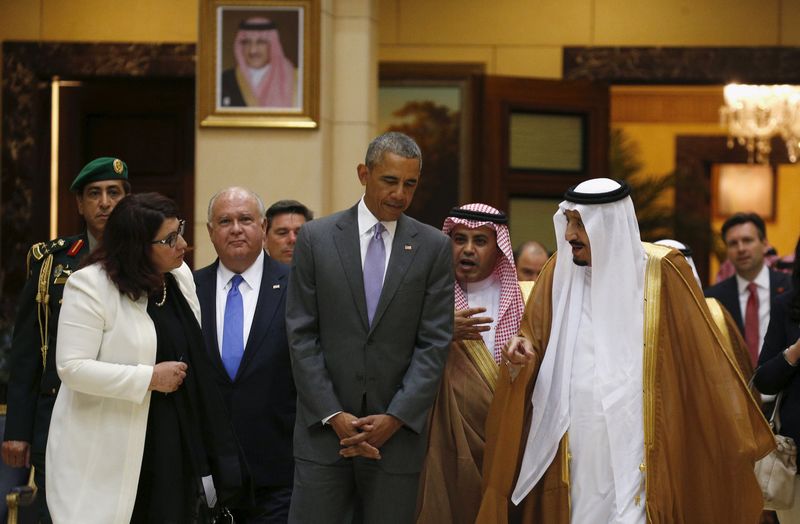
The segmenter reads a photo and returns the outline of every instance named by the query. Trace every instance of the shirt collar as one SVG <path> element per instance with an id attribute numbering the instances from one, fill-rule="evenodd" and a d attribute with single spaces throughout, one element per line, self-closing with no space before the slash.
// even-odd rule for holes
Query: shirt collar
<path id="1" fill-rule="evenodd" d="M 262 249 L 257 258 L 253 264 L 244 271 L 241 275 L 245 283 L 252 289 L 256 289 L 256 283 L 260 282 L 263 274 L 264 252 Z M 219 282 L 221 283 L 224 289 L 228 289 L 231 278 L 236 274 L 229 269 L 220 261 L 218 267 Z"/>
<path id="2" fill-rule="evenodd" d="M 465 283 L 465 288 L 468 294 L 470 293 L 474 293 L 483 291 L 493 287 L 499 291 L 501 286 L 500 278 L 494 272 L 486 278 L 480 281 L 476 282 L 469 283 Z"/>
<path id="3" fill-rule="evenodd" d="M 86 233 L 89 246 L 90 252 L 94 251 L 97 246 L 98 246 L 99 242 L 87 229 Z"/>
<path id="4" fill-rule="evenodd" d="M 758 288 L 769 289 L 770 284 L 769 277 L 769 270 L 765 263 L 761 270 L 753 281 Z M 739 294 L 745 293 L 750 282 L 737 274 L 735 274 Z"/>
<path id="5" fill-rule="evenodd" d="M 379 220 L 377 219 L 367 207 L 362 196 L 357 207 L 358 227 L 359 235 L 364 235 L 371 232 L 372 229 Z M 389 235 L 391 240 L 394 236 L 397 225 L 397 221 L 381 221 Z"/>

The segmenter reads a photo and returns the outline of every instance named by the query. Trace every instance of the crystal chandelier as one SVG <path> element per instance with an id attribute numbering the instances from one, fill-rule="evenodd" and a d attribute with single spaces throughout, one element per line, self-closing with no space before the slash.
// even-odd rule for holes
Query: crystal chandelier
<path id="1" fill-rule="evenodd" d="M 774 136 L 780 136 L 785 142 L 790 162 L 796 162 L 800 151 L 800 87 L 789 85 L 759 85 L 729 84 L 724 87 L 725 105 L 720 108 L 721 125 L 728 129 L 728 147 L 733 148 L 734 140 L 747 148 L 749 162 L 768 163 L 771 150 L 770 140 Z"/>

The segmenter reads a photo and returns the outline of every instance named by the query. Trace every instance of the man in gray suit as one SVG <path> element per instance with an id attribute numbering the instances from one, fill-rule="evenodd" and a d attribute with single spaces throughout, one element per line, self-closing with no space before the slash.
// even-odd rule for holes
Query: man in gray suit
<path id="1" fill-rule="evenodd" d="M 453 281 L 450 240 L 439 231 L 402 214 L 409 205 L 420 178 L 421 154 L 416 142 L 402 133 L 387 133 L 374 139 L 367 150 L 365 163 L 357 166 L 358 177 L 365 190 L 364 198 L 353 208 L 305 224 L 297 238 L 288 292 L 286 320 L 293 371 L 299 397 L 294 435 L 295 481 L 290 512 L 290 523 L 347 522 L 355 518 L 367 523 L 411 522 L 414 516 L 418 479 L 427 444 L 427 418 L 436 394 L 452 336 L 453 318 Z"/>

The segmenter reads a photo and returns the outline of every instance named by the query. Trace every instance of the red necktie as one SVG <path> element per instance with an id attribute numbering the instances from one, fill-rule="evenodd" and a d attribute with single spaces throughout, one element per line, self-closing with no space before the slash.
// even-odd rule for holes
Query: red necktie
<path id="1" fill-rule="evenodd" d="M 746 305 L 744 330 L 745 340 L 748 347 L 751 358 L 754 368 L 757 366 L 759 349 L 759 302 L 756 285 L 752 282 L 747 285 L 749 296 Z"/>

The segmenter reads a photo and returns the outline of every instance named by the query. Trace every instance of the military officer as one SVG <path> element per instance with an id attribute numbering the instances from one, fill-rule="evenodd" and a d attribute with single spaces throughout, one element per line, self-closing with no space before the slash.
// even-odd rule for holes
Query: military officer
<path id="1" fill-rule="evenodd" d="M 7 465 L 19 468 L 34 465 L 34 479 L 39 490 L 36 499 L 37 511 L 42 522 L 51 522 L 45 499 L 45 449 L 52 410 L 60 384 L 55 367 L 56 336 L 59 312 L 64 285 L 71 273 L 77 269 L 83 257 L 96 247 L 102 235 L 108 217 L 115 206 L 130 190 L 127 165 L 118 158 L 100 157 L 90 162 L 83 168 L 70 186 L 70 191 L 75 194 L 78 211 L 85 223 L 86 230 L 79 235 L 59 238 L 33 245 L 27 255 L 28 278 L 19 298 L 9 363 L 10 367 L 5 432 L 0 454 Z"/>

